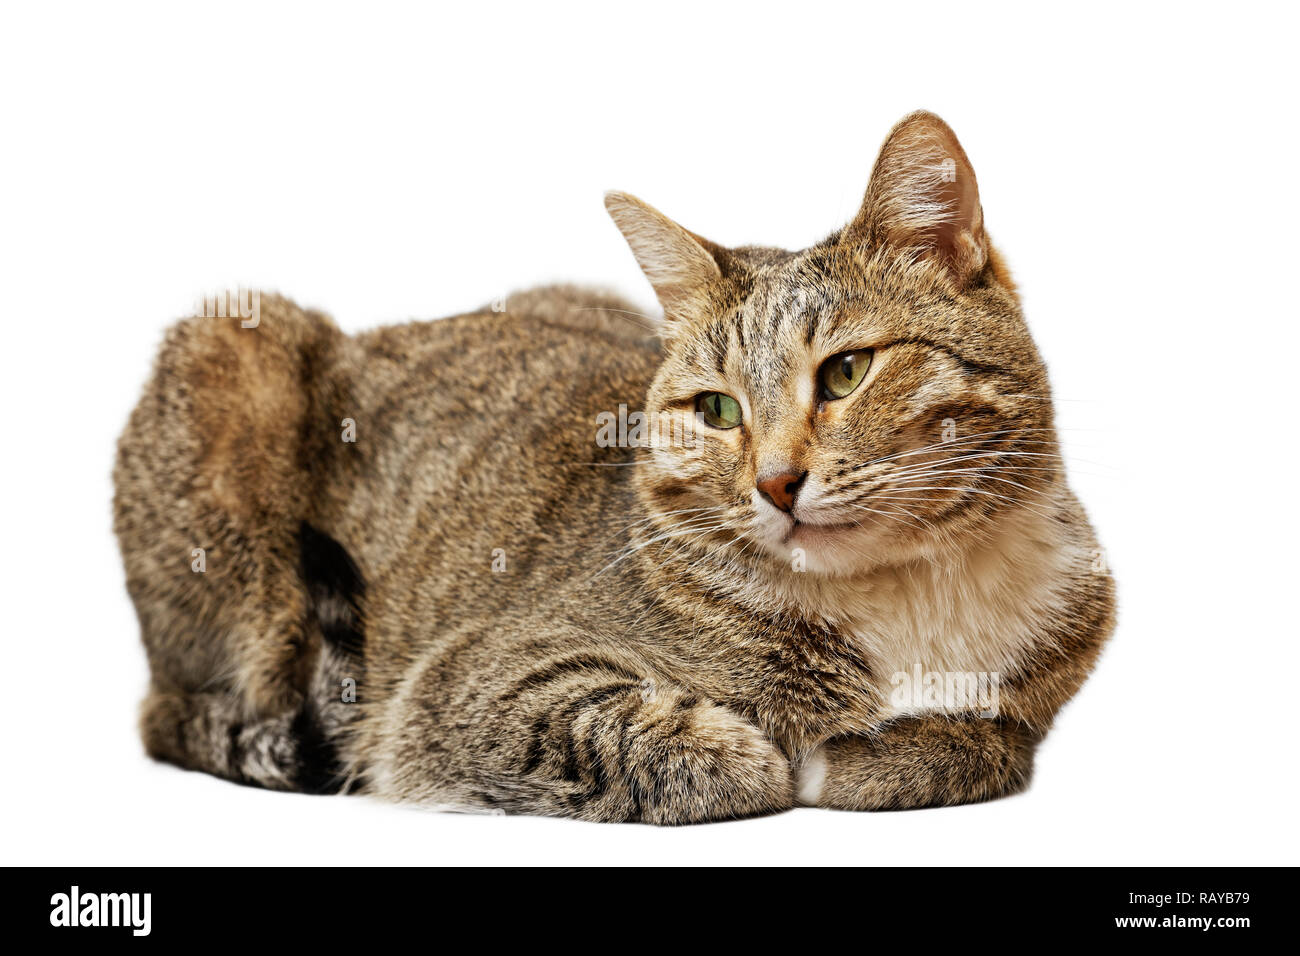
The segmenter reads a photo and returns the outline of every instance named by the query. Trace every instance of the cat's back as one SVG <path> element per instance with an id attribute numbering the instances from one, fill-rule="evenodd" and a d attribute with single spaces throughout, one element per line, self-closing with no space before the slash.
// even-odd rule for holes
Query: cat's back
<path id="1" fill-rule="evenodd" d="M 636 350 L 653 356 L 658 354 L 656 317 L 643 314 L 634 303 L 606 290 L 573 285 L 552 285 L 516 292 L 493 301 L 476 310 L 443 318 L 389 324 L 360 332 L 352 337 L 372 360 L 390 357 L 404 361 L 416 354 L 433 354 L 449 347 L 477 348 L 486 345 L 509 346 L 539 345 L 555 335 L 577 343 L 583 342 Z"/>
<path id="2" fill-rule="evenodd" d="M 340 419 L 353 419 L 355 441 L 342 448 L 338 533 L 371 576 L 415 574 L 420 567 L 449 584 L 467 567 L 487 567 L 497 549 L 513 571 L 506 579 L 521 584 L 529 566 L 553 575 L 555 555 L 583 550 L 602 514 L 625 514 L 632 503 L 623 461 L 630 460 L 631 450 L 599 448 L 596 441 L 599 414 L 640 408 L 660 356 L 651 318 L 612 294 L 561 285 L 519 293 L 477 312 L 438 320 L 383 327 L 353 336 L 338 407 Z M 460 594 L 478 590 L 467 579 Z"/>
<path id="3" fill-rule="evenodd" d="M 633 384 L 643 392 L 658 360 L 658 346 L 652 321 L 627 301 L 610 293 L 573 286 L 552 286 L 513 294 L 474 312 L 441 319 L 385 326 L 353 336 L 354 387 L 358 401 L 386 417 L 399 410 L 468 414 L 460 424 L 470 426 L 482 421 L 487 432 L 495 432 L 507 414 L 514 423 L 528 419 L 528 409 L 507 407 L 515 400 L 529 401 L 540 415 L 566 414 L 575 398 L 589 392 L 603 396 L 603 389 L 622 389 Z"/>

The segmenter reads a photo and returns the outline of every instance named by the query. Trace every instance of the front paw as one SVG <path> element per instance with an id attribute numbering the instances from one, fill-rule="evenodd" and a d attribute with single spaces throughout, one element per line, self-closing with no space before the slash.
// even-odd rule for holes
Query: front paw
<path id="1" fill-rule="evenodd" d="M 640 798 L 642 820 L 649 823 L 673 825 L 750 816 L 782 811 L 793 806 L 793 780 L 788 760 L 760 729 L 734 712 L 712 703 L 700 702 L 683 710 L 680 703 L 665 698 L 659 706 L 650 705 L 640 716 L 645 722 L 636 737 L 634 770 L 630 782 Z"/>
<path id="2" fill-rule="evenodd" d="M 1031 773 L 1036 737 L 1027 729 L 977 717 L 963 718 L 938 716 L 901 718 L 870 735 L 838 738 L 824 743 L 815 756 L 820 759 L 805 761 L 800 773 L 800 798 L 819 807 L 847 810 L 892 810 L 953 805 L 984 801 L 1015 793 L 1027 786 Z"/>

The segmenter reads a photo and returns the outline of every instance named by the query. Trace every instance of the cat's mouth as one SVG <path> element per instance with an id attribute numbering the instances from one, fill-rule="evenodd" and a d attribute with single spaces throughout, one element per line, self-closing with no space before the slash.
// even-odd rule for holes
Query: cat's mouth
<path id="1" fill-rule="evenodd" d="M 812 522 L 794 518 L 792 523 L 782 543 L 791 543 L 800 540 L 814 540 L 836 535 L 860 527 L 860 524 L 853 522 Z"/>

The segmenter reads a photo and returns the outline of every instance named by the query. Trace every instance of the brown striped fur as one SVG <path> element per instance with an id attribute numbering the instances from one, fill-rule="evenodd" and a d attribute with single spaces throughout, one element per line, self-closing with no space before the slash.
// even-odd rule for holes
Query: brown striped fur
<path id="1" fill-rule="evenodd" d="M 254 330 L 234 319 L 188 318 L 169 330 L 151 380 L 119 443 L 114 520 L 153 675 L 141 729 L 152 756 L 243 782 L 285 789 L 358 789 L 395 800 L 476 810 L 567 815 L 591 820 L 684 823 L 780 811 L 799 801 L 851 810 L 917 807 L 989 799 L 1026 786 L 1035 745 L 1087 675 L 1114 622 L 1114 594 L 1085 515 L 1065 483 L 1045 370 L 1029 335 L 1006 266 L 987 241 L 973 170 L 950 129 L 923 112 L 904 119 L 885 142 L 860 213 L 849 226 L 803 252 L 712 245 L 632 197 L 612 193 L 606 202 L 665 307 L 657 339 L 633 306 L 611 295 L 561 286 L 512 295 L 505 308 L 345 336 L 325 316 L 266 295 Z M 981 715 L 971 706 L 901 706 L 891 693 L 894 676 L 912 668 L 1000 675 L 998 713 Z M 696 447 L 608 448 L 595 443 L 598 417 L 624 404 L 695 427 Z M 866 381 L 844 399 L 818 395 L 817 368 L 831 354 L 874 349 Z M 726 431 L 695 423 L 695 396 L 715 390 L 737 398 L 744 424 Z M 775 468 L 807 473 L 788 515 L 763 498 L 755 486 Z M 207 571 L 191 571 L 191 550 L 205 548 Z M 343 419 L 355 421 L 356 442 L 342 441 Z M 356 681 L 356 702 L 342 701 L 344 680 Z"/>

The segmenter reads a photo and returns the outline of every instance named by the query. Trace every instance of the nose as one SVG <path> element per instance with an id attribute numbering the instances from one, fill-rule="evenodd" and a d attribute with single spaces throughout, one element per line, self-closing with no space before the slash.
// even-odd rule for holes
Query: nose
<path id="1" fill-rule="evenodd" d="M 778 474 L 757 480 L 756 486 L 761 495 L 777 508 L 787 513 L 792 510 L 796 496 L 808 472 L 784 471 Z"/>

